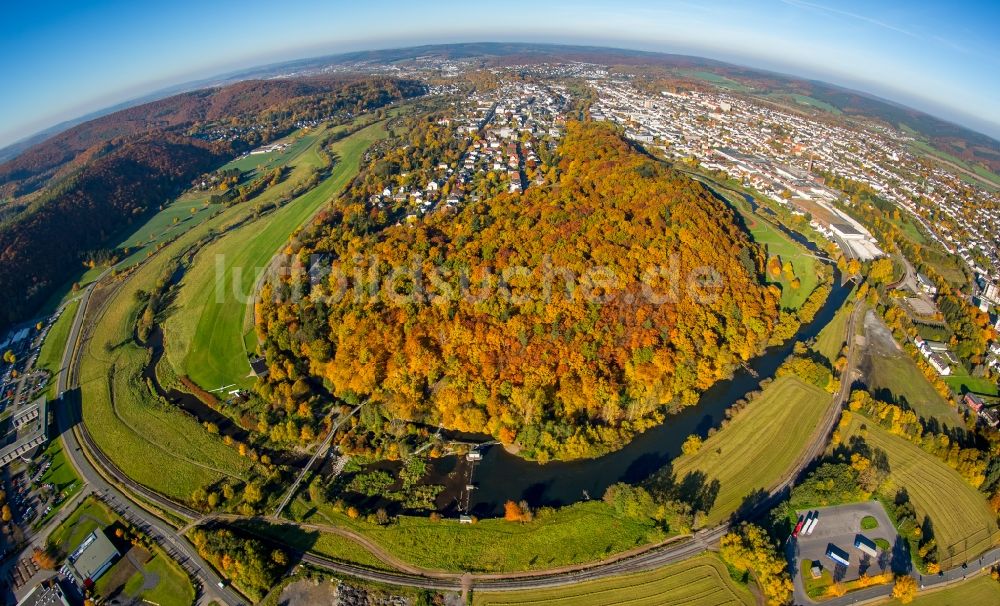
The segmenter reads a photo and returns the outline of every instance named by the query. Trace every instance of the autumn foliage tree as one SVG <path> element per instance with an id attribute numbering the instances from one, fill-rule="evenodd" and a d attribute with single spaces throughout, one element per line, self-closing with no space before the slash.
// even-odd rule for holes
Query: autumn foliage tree
<path id="1" fill-rule="evenodd" d="M 322 223 L 297 237 L 291 252 L 300 260 L 315 254 L 329 255 L 340 271 L 324 281 L 294 276 L 268 290 L 255 314 L 271 371 L 262 390 L 275 401 L 289 401 L 295 380 L 305 375 L 330 385 L 337 396 L 357 395 L 377 404 L 387 417 L 430 423 L 459 431 L 488 432 L 505 443 L 516 442 L 522 455 L 542 460 L 596 456 L 618 448 L 639 432 L 662 421 L 667 411 L 697 402 L 700 393 L 762 350 L 774 329 L 780 292 L 763 284 L 764 253 L 739 226 L 731 210 L 698 183 L 637 152 L 607 126 L 571 122 L 560 148 L 556 184 L 470 202 L 455 213 L 433 213 L 420 220 L 373 231 L 373 221 L 349 201 L 335 204 Z M 350 276 L 345 297 L 343 275 Z M 306 296 L 287 297 L 294 290 Z"/>
<path id="2" fill-rule="evenodd" d="M 734 531 L 727 534 L 721 539 L 720 554 L 729 565 L 740 572 L 752 572 L 764 595 L 770 605 L 788 604 L 792 596 L 792 582 L 788 574 L 786 560 L 776 549 L 763 529 L 754 525 L 744 523 Z"/>

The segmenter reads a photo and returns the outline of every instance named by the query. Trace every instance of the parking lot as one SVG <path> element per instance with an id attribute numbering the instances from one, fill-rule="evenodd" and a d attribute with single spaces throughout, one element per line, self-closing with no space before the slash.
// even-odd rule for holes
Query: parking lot
<path id="1" fill-rule="evenodd" d="M 823 570 L 831 572 L 834 581 L 849 581 L 857 579 L 861 574 L 875 575 L 886 571 L 905 572 L 911 567 L 907 544 L 900 538 L 881 504 L 876 501 L 862 503 L 798 511 L 799 515 L 805 516 L 810 511 L 818 512 L 819 520 L 811 534 L 805 535 L 801 533 L 797 539 L 791 539 L 789 551 L 796 582 L 800 583 L 801 561 L 808 560 L 821 563 Z M 860 534 L 880 544 L 877 557 L 872 557 L 855 547 L 855 539 Z M 848 554 L 849 566 L 840 565 L 826 555 L 831 544 Z M 872 529 L 862 529 L 862 521 L 867 515 L 877 520 L 877 527 Z M 807 569 L 803 574 L 810 575 Z"/>

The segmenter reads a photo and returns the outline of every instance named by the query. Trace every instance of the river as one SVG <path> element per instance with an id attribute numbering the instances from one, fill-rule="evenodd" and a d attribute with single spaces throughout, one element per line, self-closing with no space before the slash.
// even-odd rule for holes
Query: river
<path id="1" fill-rule="evenodd" d="M 739 368 L 731 379 L 720 381 L 704 392 L 697 404 L 667 417 L 665 422 L 639 435 L 620 450 L 595 459 L 541 464 L 512 455 L 499 446 L 488 447 L 475 467 L 473 478 L 477 487 L 471 494 L 470 511 L 479 517 L 502 515 L 504 501 L 511 499 L 516 501 L 525 500 L 532 506 L 562 506 L 589 498 L 601 498 L 609 485 L 618 482 L 637 483 L 647 478 L 679 454 L 684 440 L 691 434 L 707 435 L 709 429 L 719 426 L 726 409 L 758 387 L 761 380 L 773 376 L 778 367 L 791 352 L 795 342 L 814 338 L 823 327 L 827 325 L 844 302 L 852 288 L 841 284 L 835 272 L 833 289 L 824 306 L 809 325 L 803 326 L 796 337 L 785 344 L 770 348 L 749 365 L 759 376 L 755 378 L 747 369 Z"/>

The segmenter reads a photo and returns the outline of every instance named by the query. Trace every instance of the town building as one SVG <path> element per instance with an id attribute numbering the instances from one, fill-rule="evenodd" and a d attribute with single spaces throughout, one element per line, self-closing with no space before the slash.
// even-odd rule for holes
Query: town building
<path id="1" fill-rule="evenodd" d="M 72 554 L 67 558 L 67 562 L 62 569 L 65 575 L 72 578 L 82 587 L 89 588 L 112 566 L 120 554 L 101 528 L 88 535 Z"/>

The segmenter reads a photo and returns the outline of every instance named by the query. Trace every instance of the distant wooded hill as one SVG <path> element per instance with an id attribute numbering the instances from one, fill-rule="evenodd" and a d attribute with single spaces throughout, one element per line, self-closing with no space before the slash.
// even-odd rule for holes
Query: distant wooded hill
<path id="1" fill-rule="evenodd" d="M 17 158 L 0 165 L 0 197 L 15 197 L 0 213 L 0 290 L 6 298 L 0 313 L 0 328 L 32 315 L 60 284 L 67 282 L 80 267 L 82 253 L 110 245 L 130 225 L 146 217 L 189 185 L 195 177 L 210 171 L 241 150 L 288 133 L 297 121 L 359 112 L 425 92 L 418 82 L 385 78 L 342 77 L 248 81 L 220 88 L 191 92 L 116 112 L 74 127 L 31 148 Z M 215 128 L 231 128 L 232 135 L 215 142 L 206 141 L 205 133 Z"/>

